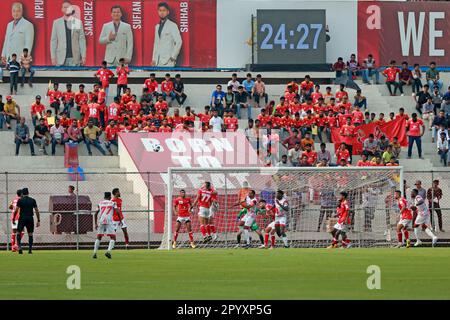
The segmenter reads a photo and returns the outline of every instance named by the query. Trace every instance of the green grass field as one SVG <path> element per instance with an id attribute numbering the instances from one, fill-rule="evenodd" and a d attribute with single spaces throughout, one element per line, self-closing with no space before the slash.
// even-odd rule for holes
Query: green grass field
<path id="1" fill-rule="evenodd" d="M 330 250 L 322 249 L 234 250 L 183 250 L 169 251 L 147 250 L 113 251 L 113 260 L 106 260 L 102 251 L 97 260 L 91 259 L 91 251 L 35 251 L 33 255 L 21 255 L 0 251 L 0 299 L 450 299 L 450 248 L 415 248 L 410 249 L 372 249 Z M 66 270 L 69 265 L 78 265 L 81 270 L 81 290 L 67 290 L 66 283 L 68 276 Z M 366 283 L 369 276 L 366 272 L 368 265 L 378 265 L 381 269 L 381 290 L 368 290 Z"/>

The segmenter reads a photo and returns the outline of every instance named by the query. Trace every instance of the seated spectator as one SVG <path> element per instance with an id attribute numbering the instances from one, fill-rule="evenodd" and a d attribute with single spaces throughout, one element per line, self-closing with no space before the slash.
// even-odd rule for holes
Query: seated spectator
<path id="1" fill-rule="evenodd" d="M 221 85 L 217 85 L 215 90 L 213 92 L 211 98 L 211 106 L 212 110 L 217 110 L 219 115 L 219 116 L 223 116 L 225 101 L 225 92 L 222 91 L 222 87 Z"/>
<path id="2" fill-rule="evenodd" d="M 438 86 L 440 92 L 443 86 L 443 82 L 441 78 L 440 80 L 440 74 L 436 67 L 436 62 L 432 61 L 429 68 L 426 72 L 426 80 L 428 84 L 429 88 L 434 88 L 434 86 Z"/>
<path id="3" fill-rule="evenodd" d="M 412 84 L 413 75 L 411 71 L 408 66 L 408 64 L 405 60 L 402 64 L 402 68 L 400 71 L 399 76 L 399 80 L 398 85 L 401 96 L 404 96 L 404 93 L 403 86 L 407 85 L 408 86 Z"/>
<path id="4" fill-rule="evenodd" d="M 362 167 L 371 166 L 371 162 L 368 159 L 368 154 L 363 152 L 361 155 L 361 159 L 359 161 L 358 159 L 357 165 L 358 167 Z"/>
<path id="5" fill-rule="evenodd" d="M 155 73 L 151 73 L 150 76 L 150 78 L 147 78 L 144 82 L 143 88 L 148 90 L 147 92 L 155 98 L 158 96 L 159 96 L 158 87 L 159 86 L 157 81 Z"/>
<path id="6" fill-rule="evenodd" d="M 416 94 L 413 94 L 413 96 L 416 102 L 416 109 L 421 116 L 422 113 L 422 107 L 428 100 L 430 97 L 432 100 L 432 97 L 429 91 L 429 85 L 427 84 L 426 83 L 423 87 L 422 91 Z"/>
<path id="7" fill-rule="evenodd" d="M 367 84 L 371 84 L 369 79 L 371 79 L 375 74 L 375 78 L 376 84 L 379 84 L 379 73 L 377 69 L 375 59 L 374 59 L 372 54 L 369 54 L 367 58 L 363 60 L 363 65 L 362 74 L 363 82 Z"/>
<path id="8" fill-rule="evenodd" d="M 294 146 L 294 148 L 289 149 L 288 154 L 288 158 L 292 165 L 292 166 L 297 167 L 299 164 L 300 157 L 302 152 L 300 142 L 296 142 Z"/>
<path id="9" fill-rule="evenodd" d="M 430 97 L 426 100 L 428 101 L 422 105 L 422 116 L 423 120 L 428 120 L 429 124 L 429 130 L 431 131 L 434 118 L 434 105 L 432 102 L 432 97 Z"/>
<path id="10" fill-rule="evenodd" d="M 0 130 L 4 129 L 3 128 L 3 125 L 5 122 L 6 121 L 5 116 L 4 106 L 3 97 L 4 96 L 0 95 Z"/>
<path id="11" fill-rule="evenodd" d="M 369 159 L 369 157 L 376 157 L 374 156 L 379 155 L 380 150 L 379 149 L 379 144 L 377 140 L 375 139 L 373 134 L 369 134 L 369 137 L 363 141 L 363 150 L 362 154 L 366 155 Z"/>
<path id="12" fill-rule="evenodd" d="M 99 137 L 101 133 L 101 129 L 99 127 L 95 126 L 94 127 L 94 123 L 91 119 L 88 121 L 88 125 L 84 128 L 84 133 L 85 141 L 88 152 L 89 155 L 92 156 L 91 145 L 93 145 L 104 155 L 106 155 L 106 153 L 104 149 L 103 149 L 99 140 Z"/>
<path id="13" fill-rule="evenodd" d="M 450 119 L 450 94 L 448 97 L 444 99 L 443 103 L 441 105 L 441 110 L 445 112 L 444 113 L 447 119 Z"/>
<path id="14" fill-rule="evenodd" d="M 437 135 L 439 138 L 441 133 L 445 133 L 445 134 L 447 138 L 447 140 L 450 140 L 449 129 L 448 131 L 447 127 L 442 124 L 441 124 L 437 133 Z"/>
<path id="15" fill-rule="evenodd" d="M 61 101 L 63 105 L 63 112 L 68 114 L 70 118 L 70 115 L 71 111 L 74 106 L 75 102 L 75 92 L 72 91 L 72 84 L 68 83 L 67 85 L 66 83 L 66 91 L 62 93 L 61 100 Z"/>
<path id="16" fill-rule="evenodd" d="M 228 113 L 228 112 L 232 111 L 236 112 L 236 98 L 235 94 L 232 89 L 232 86 L 229 86 L 228 85 L 226 94 L 224 98 L 225 102 L 225 107 L 224 112 Z"/>
<path id="17" fill-rule="evenodd" d="M 82 140 L 83 142 L 83 136 L 81 127 L 79 123 L 76 119 L 73 119 L 71 125 L 68 127 L 67 132 L 66 140 L 71 143 L 80 143 Z"/>
<path id="18" fill-rule="evenodd" d="M 32 104 L 30 110 L 32 122 L 34 127 L 36 126 L 38 120 L 44 117 L 45 106 L 42 104 L 41 103 L 41 96 L 39 95 L 38 94 L 35 98 L 35 103 Z"/>
<path id="19" fill-rule="evenodd" d="M 174 88 L 174 84 L 169 73 L 166 73 L 165 76 L 165 81 L 164 79 L 161 83 L 161 92 L 164 100 L 167 101 L 167 98 L 170 97 L 172 102 L 175 98 Z M 168 104 L 170 104 L 169 101 Z"/>
<path id="20" fill-rule="evenodd" d="M 339 83 L 340 78 L 344 75 L 344 71 L 346 70 L 346 65 L 344 62 L 342 57 L 338 57 L 337 61 L 334 63 L 332 68 L 335 73 L 335 83 Z"/>
<path id="21" fill-rule="evenodd" d="M 265 90 L 265 84 L 262 80 L 262 78 L 261 74 L 258 74 L 252 90 L 252 96 L 255 102 L 255 107 L 259 108 L 261 99 L 264 99 L 266 105 L 268 102 L 268 95 Z"/>
<path id="22" fill-rule="evenodd" d="M 398 88 L 399 86 L 398 82 L 396 80 L 397 74 L 401 73 L 400 72 L 400 69 L 395 66 L 395 60 L 391 60 L 390 62 L 390 66 L 383 71 L 382 73 L 386 78 L 386 85 L 388 88 L 389 92 L 391 96 L 395 96 Z M 394 86 L 394 91 L 392 91 L 392 86 Z"/>
<path id="23" fill-rule="evenodd" d="M 313 91 L 314 87 L 314 82 L 311 81 L 311 79 L 310 75 L 305 75 L 304 82 L 303 80 L 300 84 L 300 89 L 304 90 L 306 94 L 311 95 Z"/>
<path id="24" fill-rule="evenodd" d="M 111 145 L 116 145 L 114 146 L 118 147 L 118 135 L 119 129 L 116 125 L 115 121 L 111 120 L 105 130 L 105 146 L 111 156 L 113 155 L 113 153 L 111 149 Z"/>
<path id="25" fill-rule="evenodd" d="M 446 100 L 450 100 L 450 86 L 449 86 L 446 93 L 443 95 L 443 99 L 444 101 Z"/>
<path id="26" fill-rule="evenodd" d="M 305 151 L 306 149 L 306 145 L 309 144 L 311 145 L 313 150 L 314 150 L 314 141 L 311 137 L 311 132 L 307 131 L 304 136 L 304 137 L 301 141 L 302 150 Z"/>
<path id="27" fill-rule="evenodd" d="M 35 125 L 34 135 L 33 138 L 33 142 L 40 147 L 39 151 L 43 152 L 44 155 L 47 155 L 46 146 L 50 145 L 51 138 L 50 133 L 48 128 L 45 124 L 45 120 L 43 117 L 39 119 L 39 124 Z"/>
<path id="28" fill-rule="evenodd" d="M 325 143 L 321 143 L 320 145 L 320 149 L 317 153 L 317 160 L 320 162 L 326 161 L 324 162 L 328 165 L 326 166 L 331 165 L 331 153 L 327 150 L 326 149 L 326 145 Z"/>
<path id="29" fill-rule="evenodd" d="M 210 120 L 209 121 L 209 125 L 212 129 L 213 132 L 222 132 L 224 129 L 224 124 L 223 120 L 218 114 L 218 109 L 217 111 L 216 109 L 212 111 L 212 116 Z"/>
<path id="30" fill-rule="evenodd" d="M 380 152 L 380 154 L 381 156 L 383 152 L 385 152 L 390 144 L 389 140 L 385 135 L 381 135 L 379 140 L 378 141 L 378 148 Z"/>
<path id="31" fill-rule="evenodd" d="M 287 155 L 282 155 L 281 160 L 282 161 L 279 161 L 276 165 L 276 167 L 291 167 L 291 165 L 288 161 L 288 157 Z"/>
<path id="32" fill-rule="evenodd" d="M 238 89 L 241 84 L 240 83 L 237 79 L 237 74 L 235 73 L 233 73 L 230 81 L 228 81 L 227 86 L 232 86 L 232 91 L 236 93 L 238 92 Z"/>
<path id="33" fill-rule="evenodd" d="M 249 96 L 247 92 L 245 92 L 243 86 L 239 86 L 238 88 L 238 92 L 235 93 L 236 109 L 236 114 L 238 119 L 241 119 L 241 109 L 243 108 L 247 108 L 247 119 L 251 119 L 252 117 L 252 108 L 251 104 L 248 103 L 248 100 Z"/>
<path id="34" fill-rule="evenodd" d="M 312 149 L 313 146 L 314 145 L 309 143 L 305 145 L 305 149 L 302 153 L 302 157 L 307 157 L 307 163 L 311 166 L 315 166 L 317 162 L 318 157 L 317 152 Z"/>
<path id="35" fill-rule="evenodd" d="M 55 111 L 55 115 L 58 115 L 59 113 L 60 106 L 61 102 L 60 100 L 62 97 L 62 93 L 63 92 L 59 91 L 59 85 L 58 83 L 54 83 L 53 85 L 53 89 L 52 90 L 49 88 L 46 95 L 49 99 L 50 108 L 51 106 Z"/>
<path id="36" fill-rule="evenodd" d="M 3 73 L 3 68 L 6 67 L 6 62 L 3 57 L 0 57 L 0 83 L 1 83 L 5 82 L 3 80 L 4 71 Z"/>
<path id="37" fill-rule="evenodd" d="M 65 143 L 64 139 L 65 131 L 63 127 L 62 125 L 61 127 L 60 121 L 57 117 L 55 120 L 55 125 L 50 128 L 51 141 L 52 145 L 52 156 L 55 156 L 56 146 L 57 144 L 62 145 L 66 144 Z"/>
<path id="38" fill-rule="evenodd" d="M 23 144 L 27 144 L 30 146 L 31 156 L 35 156 L 34 146 L 33 141 L 30 137 L 30 133 L 29 128 L 25 123 L 25 119 L 24 117 L 20 117 L 19 119 L 19 123 L 16 127 L 15 134 L 15 143 L 16 147 L 15 154 L 17 156 L 19 155 L 20 145 Z"/>
<path id="39" fill-rule="evenodd" d="M 187 99 L 187 95 L 184 92 L 184 84 L 181 78 L 181 76 L 180 74 L 176 74 L 175 77 L 175 81 L 173 84 L 173 92 L 175 99 L 181 108 L 184 104 L 186 99 Z"/>
<path id="40" fill-rule="evenodd" d="M 350 162 L 350 154 L 345 143 L 341 143 L 339 147 L 336 151 L 336 155 L 337 163 L 340 164 L 341 164 L 343 160 L 345 163 L 346 164 Z"/>
<path id="41" fill-rule="evenodd" d="M 234 116 L 234 112 L 232 110 L 224 115 L 224 122 L 225 130 L 228 131 L 233 132 L 237 131 L 238 127 L 238 119 Z"/>
<path id="42" fill-rule="evenodd" d="M 316 166 L 317 167 L 327 167 L 329 166 L 326 160 L 324 159 L 320 159 L 322 160 L 319 160 Z"/>
<path id="43" fill-rule="evenodd" d="M 301 167 L 310 167 L 312 166 L 309 160 L 308 161 L 308 156 L 303 154 L 302 155 L 300 158 L 300 161 L 298 166 Z"/>
<path id="44" fill-rule="evenodd" d="M 392 143 L 390 144 L 392 148 L 393 156 L 397 159 L 399 158 L 401 150 L 401 146 L 398 140 L 398 137 L 394 137 Z"/>
<path id="45" fill-rule="evenodd" d="M 301 144 L 301 135 L 300 135 L 298 130 L 297 129 L 293 129 L 290 133 L 290 135 L 282 141 L 282 144 L 289 150 L 295 147 L 296 144 L 299 143 Z"/>
<path id="46" fill-rule="evenodd" d="M 251 73 L 247 73 L 246 78 L 242 83 L 243 88 L 244 86 L 245 93 L 246 91 L 250 99 L 252 98 L 253 88 L 255 84 L 255 82 L 252 78 L 252 77 Z"/>
<path id="47" fill-rule="evenodd" d="M 385 164 L 387 165 L 385 166 L 399 166 L 398 160 L 394 157 L 391 157 L 389 162 Z"/>
<path id="48" fill-rule="evenodd" d="M 33 60 L 31 54 L 29 54 L 29 52 L 28 48 L 24 48 L 20 59 L 21 71 L 20 69 L 21 75 L 21 87 L 24 87 L 25 80 L 25 76 L 26 72 L 30 73 L 29 79 L 28 81 L 29 87 L 33 87 L 32 81 L 35 73 L 34 69 L 32 68 L 32 64 Z"/>
<path id="49" fill-rule="evenodd" d="M 345 84 L 340 84 L 338 89 L 335 95 L 335 99 L 340 103 L 345 96 L 348 100 L 348 94 L 346 90 L 345 89 Z"/>
<path id="50" fill-rule="evenodd" d="M 436 115 L 438 111 L 441 107 L 441 105 L 443 101 L 443 95 L 439 92 L 439 88 L 436 86 L 435 85 L 433 92 L 431 93 L 432 99 L 432 101 L 434 105 L 434 112 Z"/>
<path id="51" fill-rule="evenodd" d="M 356 94 L 354 97 L 354 102 L 353 106 L 361 108 L 367 109 L 367 101 L 366 97 L 361 94 L 361 90 L 359 88 L 356 92 Z"/>
<path id="52" fill-rule="evenodd" d="M 414 68 L 412 72 L 413 81 L 412 84 L 412 90 L 413 94 L 415 93 L 419 93 L 419 92 L 422 88 L 422 84 L 421 80 L 422 74 L 420 69 L 420 65 L 416 63 L 415 65 L 414 63 Z"/>
<path id="53" fill-rule="evenodd" d="M 7 96 L 6 98 L 6 102 L 3 107 L 4 109 L 3 111 L 7 129 L 11 130 L 11 121 L 12 119 L 16 120 L 16 121 L 20 119 L 20 108 L 17 103 L 13 100 L 11 96 Z"/>
<path id="54" fill-rule="evenodd" d="M 384 152 L 382 154 L 382 159 L 384 164 L 386 164 L 390 162 L 392 158 L 395 158 L 393 152 L 392 147 L 393 146 L 389 145 L 388 146 Z"/>
<path id="55" fill-rule="evenodd" d="M 446 167 L 448 164 L 449 158 L 448 154 L 449 148 L 449 142 L 448 138 L 444 132 L 441 132 L 440 137 L 437 142 L 437 151 L 440 157 L 440 162 Z"/>
<path id="56" fill-rule="evenodd" d="M 351 54 L 350 59 L 347 63 L 348 77 L 353 80 L 357 78 L 355 77 L 362 75 L 360 63 L 356 60 L 356 56 L 355 54 Z"/>
<path id="57" fill-rule="evenodd" d="M 439 129 L 441 125 L 445 127 L 448 125 L 448 121 L 443 110 L 439 110 L 438 114 L 433 120 L 431 128 L 432 130 L 432 141 L 434 144 L 436 137 L 437 139 L 437 132 Z"/>

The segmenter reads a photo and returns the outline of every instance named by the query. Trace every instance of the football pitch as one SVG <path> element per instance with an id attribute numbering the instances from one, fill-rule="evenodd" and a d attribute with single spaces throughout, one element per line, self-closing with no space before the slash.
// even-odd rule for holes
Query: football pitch
<path id="1" fill-rule="evenodd" d="M 91 258 L 92 251 L 35 251 L 32 256 L 25 252 L 22 256 L 4 251 L 0 252 L 0 299 L 247 299 L 450 299 L 450 248 L 370 249 L 329 250 L 325 249 L 280 249 L 275 250 L 237 249 L 176 250 L 172 251 L 146 250 L 113 250 L 113 259 L 108 260 L 101 250 L 97 261 Z M 367 268 L 372 265 L 379 266 L 381 289 L 369 290 L 367 286 L 368 275 Z M 67 279 L 72 275 L 65 273 L 70 265 L 79 266 L 81 288 L 73 290 L 67 288 Z"/>

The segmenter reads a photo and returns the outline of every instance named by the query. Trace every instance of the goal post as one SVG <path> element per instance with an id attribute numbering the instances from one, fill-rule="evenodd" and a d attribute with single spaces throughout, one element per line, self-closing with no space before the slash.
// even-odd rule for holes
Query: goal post
<path id="1" fill-rule="evenodd" d="M 191 218 L 192 230 L 194 234 L 194 240 L 198 248 L 229 248 L 236 247 L 239 233 L 238 218 L 241 208 L 238 204 L 239 195 L 245 194 L 249 190 L 255 190 L 257 199 L 264 199 L 269 204 L 274 204 L 275 191 L 282 190 L 290 203 L 287 218 L 287 236 L 292 247 L 324 247 L 329 244 L 331 237 L 327 230 L 327 224 L 331 223 L 330 218 L 335 215 L 338 198 L 341 191 L 346 191 L 349 195 L 348 199 L 351 211 L 351 226 L 348 235 L 356 247 L 389 246 L 395 239 L 395 226 L 398 219 L 398 209 L 394 200 L 394 190 L 403 190 L 403 166 L 391 167 L 249 167 L 205 168 L 169 168 L 167 173 L 166 206 L 166 213 L 164 231 L 160 249 L 171 250 L 177 216 L 173 213 L 173 200 L 178 197 L 181 189 L 185 190 L 187 196 L 194 202 L 198 189 L 208 180 L 218 195 L 218 205 L 211 223 L 216 229 L 217 239 L 204 243 L 198 220 L 198 207 L 194 208 Z M 257 217 L 256 224 L 252 229 L 252 247 L 260 245 L 260 233 L 264 234 L 265 227 L 271 222 L 269 216 L 262 215 Z M 177 241 L 177 248 L 189 248 L 188 234 L 182 224 Z"/>

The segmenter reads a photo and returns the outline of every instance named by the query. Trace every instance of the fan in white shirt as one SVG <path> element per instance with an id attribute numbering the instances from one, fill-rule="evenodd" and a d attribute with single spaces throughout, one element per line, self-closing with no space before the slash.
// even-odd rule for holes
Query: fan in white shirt
<path id="1" fill-rule="evenodd" d="M 218 117 L 218 112 L 217 110 L 213 110 L 213 118 L 212 116 L 209 122 L 209 125 L 212 129 L 213 132 L 222 132 L 222 129 L 224 125 L 224 122 L 222 118 L 220 117 Z"/>

